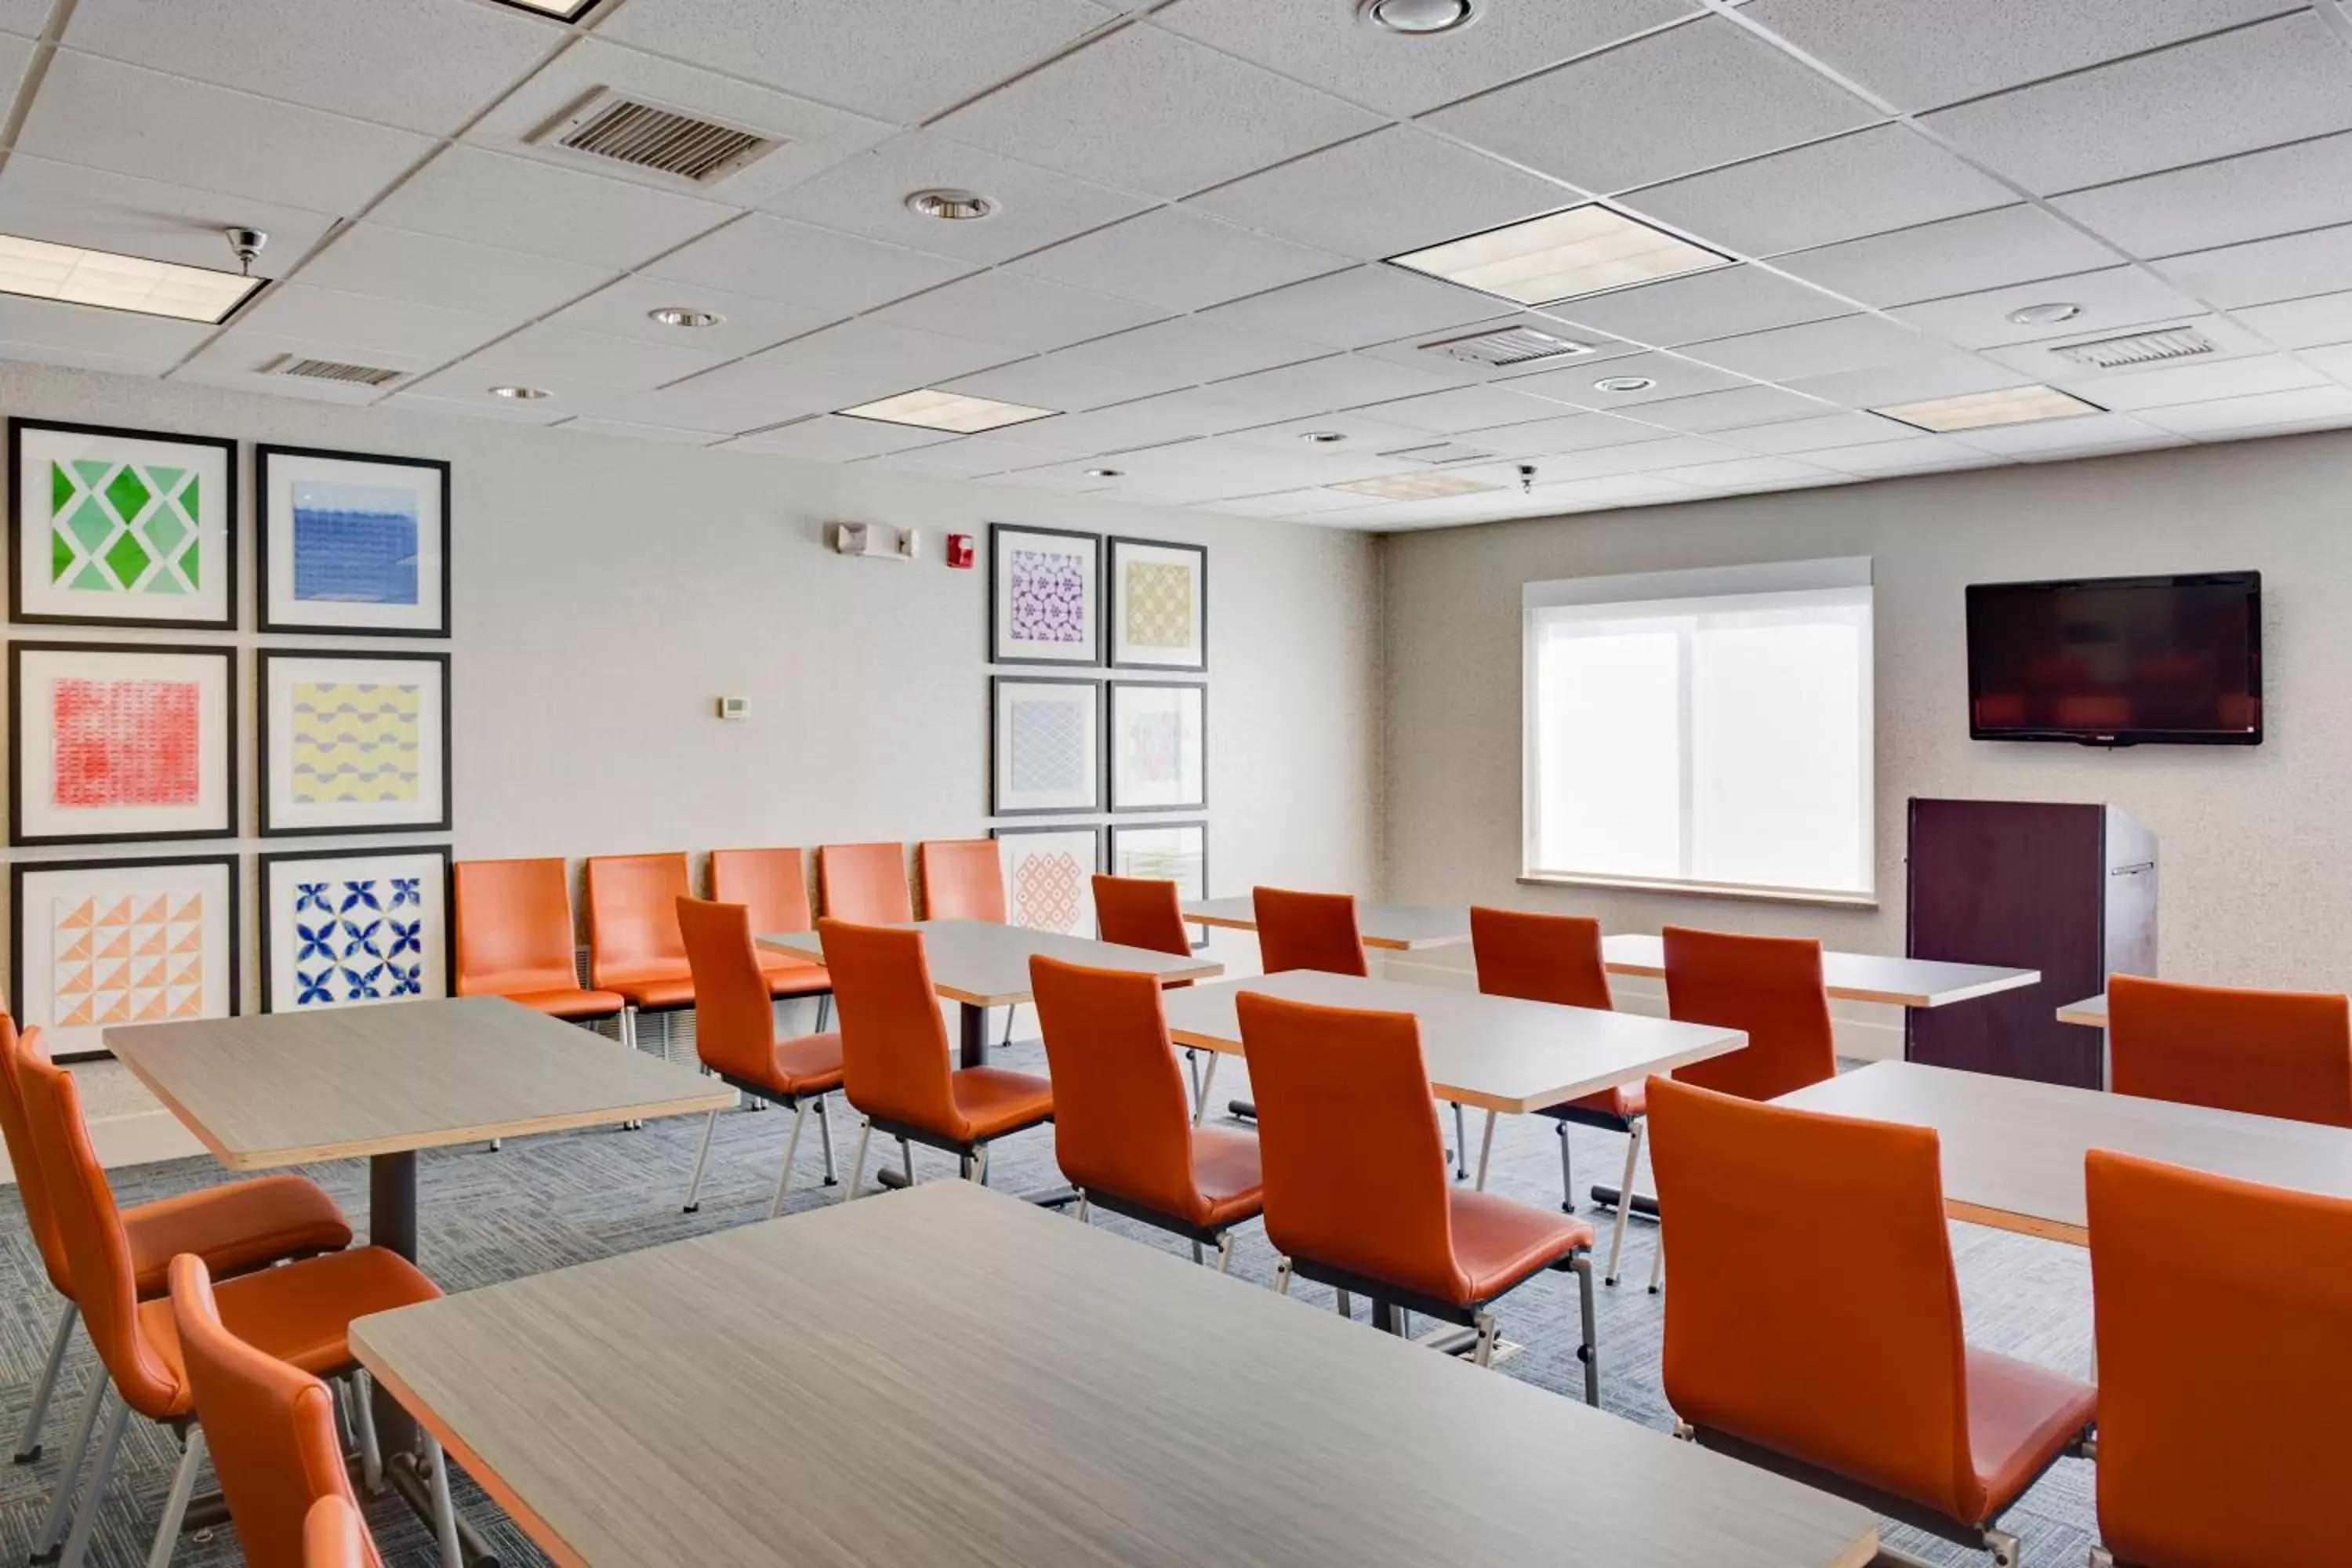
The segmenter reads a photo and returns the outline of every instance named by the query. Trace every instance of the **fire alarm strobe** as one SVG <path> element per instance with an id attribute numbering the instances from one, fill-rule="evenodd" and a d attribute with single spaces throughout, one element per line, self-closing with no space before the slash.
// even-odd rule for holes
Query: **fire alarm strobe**
<path id="1" fill-rule="evenodd" d="M 946 539 L 946 560 L 949 566 L 955 569 L 971 569 L 974 564 L 975 554 L 973 538 L 971 534 L 950 533 Z"/>

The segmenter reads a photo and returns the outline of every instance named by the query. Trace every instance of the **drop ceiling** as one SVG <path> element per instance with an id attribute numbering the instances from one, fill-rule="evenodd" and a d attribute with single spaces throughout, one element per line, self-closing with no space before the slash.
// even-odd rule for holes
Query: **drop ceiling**
<path id="1" fill-rule="evenodd" d="M 227 270 L 226 226 L 268 229 L 261 289 L 222 327 L 0 295 L 0 358 L 707 447 L 1362 529 L 1428 527 L 2352 426 L 2352 16 L 2337 0 L 2061 4 L 2038 0 L 1486 0 L 1473 26 L 1416 38 L 1370 29 L 1343 0 L 604 0 L 572 23 L 492 0 L 0 0 L 0 234 Z M 1391 258 L 1595 201 L 1728 259 L 1727 266 L 1532 309 L 1391 265 Z M 545 128 L 603 90 L 758 134 L 774 148 L 698 185 L 554 148 Z M 2080 417 L 1934 435 L 1873 413 L 2041 382 L 2095 408 Z M 840 411 L 926 387 L 1055 411 L 971 437 L 844 417 Z M 2056 352 L 2077 343 L 2183 326 L 2211 348 L 2190 359 L 2099 371 Z M 1516 326 L 1572 341 L 1583 353 L 1497 367 L 1428 346 Z M 909 212 L 907 197 L 931 187 L 974 191 L 997 204 L 990 217 L 951 224 Z M 290 356 L 392 370 L 384 386 L 289 382 L 271 370 Z M 1425 500 L 1381 500 L 1382 479 L 1439 473 L 1480 488 Z M 704 330 L 655 325 L 661 306 L 716 314 Z M 2079 307 L 2059 322 L 2011 318 L 2053 302 Z M 515 384 L 550 394 L 524 404 L 489 395 Z"/>

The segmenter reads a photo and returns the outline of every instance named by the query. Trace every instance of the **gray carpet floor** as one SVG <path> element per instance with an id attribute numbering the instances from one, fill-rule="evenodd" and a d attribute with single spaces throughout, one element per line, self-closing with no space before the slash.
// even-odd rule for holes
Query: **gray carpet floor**
<path id="1" fill-rule="evenodd" d="M 698 1215 L 679 1210 L 702 1119 L 652 1123 L 637 1132 L 601 1130 L 425 1153 L 421 1162 L 421 1265 L 447 1290 L 467 1289 L 761 1219 L 790 1118 L 775 1112 L 737 1111 L 720 1117 Z M 1992 1349 L 2086 1376 L 2090 1360 L 2089 1279 L 2085 1255 L 2071 1247 L 1958 1225 L 1952 1237 L 1970 1338 Z M 1625 1282 L 1599 1291 L 1604 1405 L 1615 1415 L 1656 1429 L 1672 1426 L 1658 1378 L 1664 1300 L 1643 1290 L 1657 1233 L 1637 1220 L 1626 1243 Z M 16 1202 L 0 1198 L 0 1427 L 15 1437 L 58 1310 Z M 167 1433 L 134 1419 L 91 1552 L 91 1563 L 119 1568 L 141 1563 L 177 1455 Z M 1569 1276 L 1544 1275 L 1502 1305 L 1504 1334 L 1526 1348 L 1496 1372 L 1580 1398 L 1574 1287 Z M 2030 1565 L 2084 1563 L 2095 1530 L 2091 1465 L 2064 1459 L 2008 1516 Z M 78 1392 L 97 1363 L 81 1340 L 52 1410 L 47 1453 L 32 1466 L 0 1466 L 0 1565 L 23 1562 L 54 1483 Z M 1496 1133 L 1489 1188 L 1545 1205 L 1559 1202 L 1559 1147 L 1549 1121 L 1504 1118 Z M 117 1197 L 131 1204 L 224 1180 L 210 1160 L 186 1160 L 116 1172 Z M 1008 1140 L 994 1154 L 992 1185 L 1017 1192 L 1055 1180 L 1048 1131 Z M 368 1518 L 389 1564 L 435 1563 L 428 1535 L 396 1500 L 372 1504 Z M 461 1477 L 459 1506 L 509 1564 L 541 1563 L 523 1535 Z M 1571 1128 L 1580 1187 L 1615 1180 L 1624 1159 L 1622 1137 Z M 363 1162 L 309 1169 L 363 1226 L 367 1182 Z M 814 1129 L 803 1140 L 792 1212 L 837 1201 L 840 1189 L 822 1187 Z M 205 1568 L 240 1562 L 232 1531 L 183 1540 L 174 1563 Z M 1983 1563 L 1990 1558 L 1891 1527 L 1886 1543 L 1935 1563 Z M 1270 1284 L 1276 1258 L 1255 1226 L 1235 1247 L 1234 1275 Z M 1181 1252 L 1186 1244 L 1100 1215 L 1095 1222 L 1146 1246 Z M 1216 1104 L 1247 1087 L 1237 1061 L 1220 1069 Z M 952 1177 L 945 1157 L 917 1151 L 919 1178 Z M 1029 1041 L 1001 1056 L 1005 1065 L 1038 1067 L 1042 1053 Z M 1297 1293 L 1329 1304 L 1331 1295 L 1302 1282 Z M 1816 1265 L 1800 1247 L 1788 1258 L 1791 1268 Z M 851 1117 L 836 1109 L 836 1133 L 852 1133 Z M 845 1165 L 855 1136 L 839 1138 Z M 1606 1246 L 1606 1215 L 1592 1216 Z"/>

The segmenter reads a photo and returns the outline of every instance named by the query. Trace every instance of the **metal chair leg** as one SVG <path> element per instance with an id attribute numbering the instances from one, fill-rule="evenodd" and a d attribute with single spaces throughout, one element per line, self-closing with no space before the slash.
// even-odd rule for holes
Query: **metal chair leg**
<path id="1" fill-rule="evenodd" d="M 1192 1262 L 1197 1266 L 1204 1266 L 1206 1261 L 1203 1245 L 1197 1239 L 1191 1241 L 1191 1251 Z"/>
<path id="2" fill-rule="evenodd" d="M 768 1216 L 771 1220 L 779 1215 L 788 1186 L 793 1164 L 806 1117 L 807 1102 L 803 1100 L 795 1105 L 793 1121 L 786 1142 L 776 1182 L 772 1195 Z"/>
<path id="3" fill-rule="evenodd" d="M 1336 1304 L 1339 1314 L 1352 1320 L 1352 1301 L 1350 1294 L 1346 1290 L 1342 1289 L 1336 1292 Z"/>
<path id="4" fill-rule="evenodd" d="M 1207 1060 L 1200 1074 L 1195 1097 L 1194 1124 L 1198 1126 L 1203 1123 L 1210 1102 L 1209 1097 L 1221 1058 L 1217 1052 L 1207 1053 Z"/>
<path id="5" fill-rule="evenodd" d="M 31 1560 L 36 1563 L 54 1562 L 71 1517 L 73 1503 L 101 1410 L 112 1387 L 109 1377 L 101 1365 L 91 1373 L 47 1514 L 35 1541 Z"/>
<path id="6" fill-rule="evenodd" d="M 907 1186 L 910 1188 L 915 1184 L 911 1153 L 911 1143 L 908 1139 L 898 1139 L 901 1155 L 901 1172 Z"/>
<path id="7" fill-rule="evenodd" d="M 1481 1368 L 1489 1367 L 1497 1333 L 1497 1323 L 1494 1315 L 1486 1311 L 1475 1314 L 1474 1322 L 1475 1333 L 1473 1354 L 1473 1363 Z"/>
<path id="8" fill-rule="evenodd" d="M 829 1096 L 821 1096 L 815 1100 L 824 1163 L 824 1184 L 829 1186 L 839 1184 L 830 1116 L 831 1100 Z"/>
<path id="9" fill-rule="evenodd" d="M 168 1568 L 180 1533 L 206 1446 L 201 1426 L 191 1424 L 184 1434 L 183 1454 L 165 1500 L 147 1560 L 147 1568 Z"/>
<path id="10" fill-rule="evenodd" d="M 1556 1120 L 1554 1123 L 1559 1146 L 1564 1197 L 1561 1206 L 1562 1212 L 1572 1215 L 1577 1212 L 1570 1123 L 1563 1120 Z"/>
<path id="11" fill-rule="evenodd" d="M 1649 1293 L 1654 1295 L 1660 1293 L 1662 1287 L 1664 1254 L 1663 1222 L 1661 1222 L 1655 1239 L 1653 1266 L 1648 1287 Z"/>
<path id="12" fill-rule="evenodd" d="M 2095 1544 L 2089 1551 L 2088 1568 L 2116 1568 L 2115 1560 L 2105 1548 Z"/>
<path id="13" fill-rule="evenodd" d="M 446 1457 L 437 1440 L 430 1433 L 421 1433 L 425 1459 L 430 1468 L 429 1495 L 442 1568 L 465 1568 L 465 1557 L 459 1542 Z"/>
<path id="14" fill-rule="evenodd" d="M 1077 1222 L 1083 1225 L 1089 1223 L 1090 1201 L 1087 1194 L 1083 1189 L 1079 1189 L 1074 1210 L 1074 1215 Z"/>
<path id="15" fill-rule="evenodd" d="M 714 1108 L 708 1115 L 682 1211 L 690 1215 L 698 1211 L 698 1190 L 703 1179 L 719 1111 Z"/>
<path id="16" fill-rule="evenodd" d="M 866 1161 L 872 1129 L 871 1121 L 862 1123 L 852 1163 L 851 1179 L 843 1198 L 844 1202 L 853 1201 L 857 1195 Z"/>
<path id="17" fill-rule="evenodd" d="M 2021 1543 L 2017 1536 L 2002 1531 L 1988 1528 L 1984 1533 L 1985 1546 L 1991 1554 L 1995 1568 L 2017 1568 Z"/>
<path id="18" fill-rule="evenodd" d="M 1645 1118 L 1633 1121 L 1627 1150 L 1625 1168 L 1620 1187 L 1609 1259 L 1604 1282 L 1612 1288 L 1618 1283 L 1620 1257 L 1633 1204 L 1633 1185 L 1645 1125 Z"/>
<path id="19" fill-rule="evenodd" d="M 377 1430 L 373 1413 L 372 1385 L 369 1374 L 363 1370 L 354 1368 L 348 1380 L 353 1405 L 353 1419 L 359 1434 L 362 1480 L 369 1497 L 380 1495 L 383 1489 L 383 1468 Z"/>
<path id="20" fill-rule="evenodd" d="M 1184 1056 L 1196 1107 L 1203 1101 L 1204 1097 L 1199 1048 L 1188 1047 L 1184 1050 Z"/>
<path id="21" fill-rule="evenodd" d="M 1462 1103 L 1454 1100 L 1453 1107 L 1455 1132 L 1454 1145 L 1455 1176 L 1456 1180 L 1467 1180 L 1470 1174 L 1467 1165 L 1466 1114 Z"/>
<path id="22" fill-rule="evenodd" d="M 637 1009 L 633 1005 L 625 1005 L 620 1016 L 622 1043 L 633 1051 L 638 1048 L 637 1033 Z"/>
<path id="23" fill-rule="evenodd" d="M 833 995 L 828 992 L 820 994 L 818 998 L 818 1013 L 816 1033 L 824 1033 L 828 1031 L 833 1007 Z"/>
<path id="24" fill-rule="evenodd" d="M 1279 1258 L 1275 1283 L 1275 1289 L 1277 1295 L 1287 1297 L 1293 1271 L 1293 1265 L 1290 1257 L 1284 1256 Z"/>
<path id="25" fill-rule="evenodd" d="M 1493 1143 L 1496 1127 L 1497 1112 L 1490 1109 L 1486 1111 L 1480 1149 L 1475 1179 L 1475 1189 L 1483 1192 L 1486 1186 Z"/>
<path id="26" fill-rule="evenodd" d="M 1007 1005 L 1004 1026 L 999 1047 L 1000 1051 L 1009 1048 L 1012 1042 L 1014 1024 L 1018 1010 L 1018 1004 Z"/>
<path id="27" fill-rule="evenodd" d="M 1586 1252 L 1574 1258 L 1571 1268 L 1578 1279 L 1581 1322 L 1581 1339 L 1578 1354 L 1584 1370 L 1585 1403 L 1597 1408 L 1600 1405 L 1600 1371 L 1598 1362 L 1595 1301 L 1591 1256 Z"/>
<path id="28" fill-rule="evenodd" d="M 1229 1274 L 1233 1250 L 1234 1236 L 1229 1229 L 1219 1236 L 1217 1254 L 1217 1271 L 1222 1275 Z"/>
<path id="29" fill-rule="evenodd" d="M 41 1436 L 47 1415 L 79 1317 L 79 1304 L 69 1300 L 65 1304 L 52 1337 L 50 1349 L 40 1378 L 33 1393 L 25 1426 L 19 1437 L 13 1458 L 16 1464 L 28 1464 L 37 1459 L 42 1452 Z"/>
<path id="30" fill-rule="evenodd" d="M 129 1405 L 118 1399 L 101 1440 L 92 1467 L 89 1487 L 75 1515 L 73 1526 L 63 1549 L 59 1568 L 81 1568 L 103 1500 L 104 1493 L 119 1459 L 121 1445 L 131 1412 Z"/>

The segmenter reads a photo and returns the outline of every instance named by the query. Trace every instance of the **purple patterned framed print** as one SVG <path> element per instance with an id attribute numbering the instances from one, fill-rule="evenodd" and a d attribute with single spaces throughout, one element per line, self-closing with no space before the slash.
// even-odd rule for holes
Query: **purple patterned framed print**
<path id="1" fill-rule="evenodd" d="M 1092 876 L 1100 869 L 1100 832 L 1092 826 L 992 828 L 1002 857 L 1007 907 L 1006 921 L 1013 925 L 1088 939 L 1097 935 L 1092 891 Z"/>
<path id="2" fill-rule="evenodd" d="M 1116 812 L 1205 809 L 1205 687 L 1194 683 L 1113 681 L 1108 683 L 1108 713 L 1110 809 Z"/>
<path id="3" fill-rule="evenodd" d="M 432 846 L 267 854 L 259 857 L 262 1011 L 310 1012 L 391 1002 L 441 998 L 449 994 L 454 934 L 449 917 L 450 847 Z"/>
<path id="4" fill-rule="evenodd" d="M 1093 666 L 1102 663 L 1100 598 L 1101 539 L 1097 535 L 998 523 L 990 526 L 991 663 Z"/>
<path id="5" fill-rule="evenodd" d="M 1101 734 L 1101 684 L 1090 679 L 999 676 L 992 679 L 991 816 L 1097 813 L 1102 805 Z"/>

